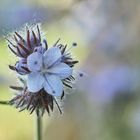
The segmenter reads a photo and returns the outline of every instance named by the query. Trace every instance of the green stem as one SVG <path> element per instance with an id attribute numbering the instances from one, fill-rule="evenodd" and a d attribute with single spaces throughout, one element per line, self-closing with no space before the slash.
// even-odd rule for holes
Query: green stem
<path id="1" fill-rule="evenodd" d="M 35 118 L 36 116 L 36 127 L 35 130 L 36 128 L 35 133 L 35 140 L 42 140 L 42 116 L 37 116 L 36 114 Z"/>
<path id="2" fill-rule="evenodd" d="M 9 105 L 9 101 L 0 101 L 0 104 L 3 105 Z"/>

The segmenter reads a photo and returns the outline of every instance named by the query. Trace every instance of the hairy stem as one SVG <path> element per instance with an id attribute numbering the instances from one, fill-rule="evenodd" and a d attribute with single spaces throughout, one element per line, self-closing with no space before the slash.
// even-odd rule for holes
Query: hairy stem
<path id="1" fill-rule="evenodd" d="M 36 117 L 36 125 L 35 128 L 36 126 L 35 131 L 35 140 L 42 140 L 42 116 L 39 115 L 38 117 L 37 113 L 35 117 Z"/>

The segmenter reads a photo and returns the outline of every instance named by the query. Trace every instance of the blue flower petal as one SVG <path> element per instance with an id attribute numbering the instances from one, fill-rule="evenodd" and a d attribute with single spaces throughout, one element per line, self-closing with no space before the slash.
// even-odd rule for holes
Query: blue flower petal
<path id="1" fill-rule="evenodd" d="M 48 74 L 45 75 L 45 80 L 46 80 L 44 84 L 44 87 L 45 91 L 51 95 L 56 96 L 61 96 L 63 91 L 63 86 L 62 82 L 59 77 L 54 75 Z"/>
<path id="2" fill-rule="evenodd" d="M 56 65 L 55 65 L 49 69 L 48 70 L 49 73 L 55 74 L 61 78 L 62 79 L 68 78 L 71 74 L 72 75 L 73 70 L 71 70 L 73 69 L 66 64 L 64 63 L 60 63 Z"/>
<path id="3" fill-rule="evenodd" d="M 46 68 L 50 67 L 55 64 L 55 63 L 60 62 L 62 54 L 61 53 L 60 49 L 57 47 L 53 47 L 49 49 L 44 53 L 44 64 Z"/>
<path id="4" fill-rule="evenodd" d="M 43 76 L 44 75 L 39 74 L 41 73 L 34 72 L 28 75 L 27 83 L 27 87 L 30 92 L 37 92 L 43 88 L 43 83 L 44 85 L 45 80 Z"/>
<path id="5" fill-rule="evenodd" d="M 37 52 L 35 52 L 33 53 L 32 54 L 28 56 L 27 61 L 27 65 L 29 70 L 33 72 L 36 72 L 41 70 L 42 66 L 43 59 L 42 61 L 43 57 L 43 55 Z"/>
<path id="6" fill-rule="evenodd" d="M 29 72 L 27 67 L 27 63 L 25 58 L 24 58 L 20 60 L 16 63 L 16 66 L 15 66 L 18 73 L 22 75 L 28 74 Z"/>

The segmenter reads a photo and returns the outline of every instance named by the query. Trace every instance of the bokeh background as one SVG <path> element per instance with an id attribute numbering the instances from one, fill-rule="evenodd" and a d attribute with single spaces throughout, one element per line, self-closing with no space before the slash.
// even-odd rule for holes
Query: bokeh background
<path id="1" fill-rule="evenodd" d="M 139 140 L 140 134 L 140 0 L 21 0 L 5 0 L 0 2 L 0 100 L 9 100 L 15 94 L 8 87 L 9 85 L 18 84 L 15 74 L 9 70 L 8 65 L 14 63 L 16 58 L 11 54 L 6 45 L 4 38 L 6 35 L 14 30 L 18 30 L 24 27 L 25 24 L 33 24 L 37 22 L 41 22 L 43 30 L 50 46 L 59 38 L 61 38 L 61 42 L 67 43 L 70 47 L 73 42 L 77 42 L 78 47 L 72 50 L 73 52 L 73 56 L 80 61 L 76 68 L 77 71 L 84 71 L 84 77 L 80 78 L 77 77 L 77 81 L 71 94 L 67 95 L 63 105 L 64 113 L 61 117 L 57 109 L 50 117 L 46 114 L 43 119 L 43 134 L 44 140 L 126 140 Z M 0 108 L 0 140 L 32 140 L 34 132 L 34 115 L 31 115 L 27 112 L 20 113 L 12 107 L 1 105 Z"/>

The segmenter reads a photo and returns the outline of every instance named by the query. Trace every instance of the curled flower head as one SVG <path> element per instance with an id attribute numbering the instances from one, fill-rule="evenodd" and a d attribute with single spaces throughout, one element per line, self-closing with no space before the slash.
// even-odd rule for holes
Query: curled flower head
<path id="1" fill-rule="evenodd" d="M 36 29 L 35 31 L 35 27 L 31 27 L 33 28 L 29 27 L 31 28 L 30 30 L 28 26 L 23 33 L 21 31 L 21 34 L 17 32 L 16 32 L 11 36 L 8 38 L 6 38 L 8 42 L 8 46 L 13 53 L 17 56 L 21 58 L 25 58 L 33 52 L 36 47 L 40 47 L 42 45 L 41 42 L 41 35 L 40 30 L 38 25 L 37 24 Z"/>
<path id="2" fill-rule="evenodd" d="M 53 110 L 51 105 L 52 105 L 54 101 L 57 103 L 55 99 L 55 98 L 60 97 L 61 100 L 65 94 L 65 87 L 73 88 L 72 87 L 72 81 L 76 79 L 73 76 L 73 68 L 76 63 L 78 63 L 78 61 L 73 60 L 69 52 L 69 50 L 67 50 L 67 45 L 59 44 L 60 39 L 56 41 L 56 42 L 52 47 L 48 47 L 47 41 L 45 40 L 42 41 L 40 31 L 38 25 L 37 26 L 37 36 L 34 31 L 30 32 L 33 34 L 30 37 L 30 33 L 28 29 L 27 31 L 27 38 L 26 40 L 24 39 L 16 32 L 17 37 L 19 37 L 19 40 L 15 39 L 18 44 L 16 46 L 16 53 L 10 46 L 10 48 L 19 58 L 18 62 L 14 66 L 10 66 L 11 69 L 16 71 L 20 75 L 22 75 L 26 77 L 24 83 L 25 83 L 22 90 L 18 95 L 11 100 L 11 104 L 16 104 L 17 107 L 27 109 L 31 111 L 39 107 L 40 108 L 46 109 L 49 114 L 48 108 L 50 107 L 52 111 Z M 14 48 L 14 44 L 11 41 L 7 41 L 11 44 Z M 59 109 L 60 111 L 60 108 L 58 104 L 57 104 Z M 77 44 L 73 44 L 74 47 Z M 22 41 L 22 46 L 21 44 Z"/>

